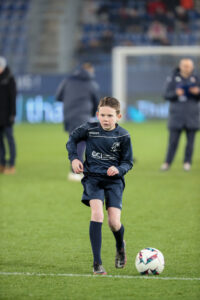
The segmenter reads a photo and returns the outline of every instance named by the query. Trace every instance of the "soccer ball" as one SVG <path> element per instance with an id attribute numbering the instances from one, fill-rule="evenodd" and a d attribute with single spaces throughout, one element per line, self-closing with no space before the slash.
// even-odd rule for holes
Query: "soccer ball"
<path id="1" fill-rule="evenodd" d="M 149 247 L 144 249 L 143 249 L 138 253 L 136 257 L 135 264 L 136 268 L 141 275 L 149 275 L 147 274 L 159 275 L 164 269 L 165 262 L 164 261 L 164 257 L 162 253 L 158 250 L 154 248 Z"/>

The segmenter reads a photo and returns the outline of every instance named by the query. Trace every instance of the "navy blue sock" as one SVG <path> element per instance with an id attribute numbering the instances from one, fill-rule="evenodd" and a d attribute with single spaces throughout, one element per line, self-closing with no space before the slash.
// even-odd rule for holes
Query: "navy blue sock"
<path id="1" fill-rule="evenodd" d="M 91 244 L 93 253 L 94 263 L 102 264 L 101 255 L 101 251 L 102 235 L 101 231 L 102 225 L 102 223 L 100 222 L 91 221 L 89 231 Z"/>
<path id="2" fill-rule="evenodd" d="M 124 247 L 123 236 L 124 238 L 124 227 L 122 224 L 121 227 L 118 231 L 114 232 L 113 230 L 113 234 L 116 240 L 116 246 L 117 250 L 122 250 L 120 249 Z"/>

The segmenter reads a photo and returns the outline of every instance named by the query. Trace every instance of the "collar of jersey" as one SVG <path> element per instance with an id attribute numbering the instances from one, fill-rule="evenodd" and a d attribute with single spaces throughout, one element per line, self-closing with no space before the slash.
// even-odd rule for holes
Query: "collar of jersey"
<path id="1" fill-rule="evenodd" d="M 116 122 L 116 127 L 114 129 L 110 130 L 104 130 L 99 122 L 99 127 L 102 132 L 105 133 L 111 133 L 116 131 L 118 127 L 118 125 Z"/>

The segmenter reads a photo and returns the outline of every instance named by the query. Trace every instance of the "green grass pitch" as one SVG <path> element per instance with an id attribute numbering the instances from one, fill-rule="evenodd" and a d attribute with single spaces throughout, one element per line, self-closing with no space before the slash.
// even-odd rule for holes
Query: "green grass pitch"
<path id="1" fill-rule="evenodd" d="M 38 125 L 22 124 L 15 126 L 15 134 L 17 145 L 17 173 L 13 175 L 0 175 L 0 232 L 1 236 L 0 251 L 0 299 L 24 300 L 31 299 L 37 300 L 92 299 L 136 299 L 162 299 L 187 300 L 200 299 L 200 241 L 199 237 L 200 227 L 199 217 L 200 209 L 200 133 L 198 132 L 195 146 L 192 169 L 189 173 L 183 171 L 182 162 L 185 140 L 183 133 L 173 166 L 169 172 L 161 173 L 159 168 L 165 156 L 168 134 L 166 127 L 166 122 L 148 122 L 141 124 L 127 123 L 123 126 L 131 132 L 134 153 L 136 158 L 135 166 L 126 176 L 126 187 L 123 199 L 122 221 L 125 227 L 125 237 L 127 245 L 127 264 L 125 269 L 119 270 L 114 268 L 115 245 L 114 238 L 108 227 L 106 212 L 103 228 L 103 236 L 102 253 L 103 263 L 109 275 L 118 275 L 123 277 L 81 277 L 81 274 L 92 274 L 92 258 L 89 240 L 88 229 L 90 217 L 90 209 L 80 203 L 82 191 L 81 183 L 67 182 L 67 174 L 69 167 L 65 147 L 67 136 L 61 125 L 43 124 Z M 148 246 L 160 249 L 164 254 L 166 263 L 164 272 L 155 279 L 144 279 L 137 273 L 134 263 L 137 252 L 141 249 Z M 61 274 L 79 274 L 79 276 L 66 277 Z M 185 280 L 175 280 L 174 278 L 188 278 Z M 4 274 L 3 272 L 12 273 L 12 275 Z M 125 274 L 132 277 L 124 278 Z"/>

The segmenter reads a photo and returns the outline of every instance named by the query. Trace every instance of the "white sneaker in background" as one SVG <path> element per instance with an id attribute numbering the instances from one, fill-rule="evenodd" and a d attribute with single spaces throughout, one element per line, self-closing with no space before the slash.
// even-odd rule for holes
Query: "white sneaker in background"
<path id="1" fill-rule="evenodd" d="M 187 162 L 185 164 L 184 162 L 183 169 L 186 171 L 190 171 L 191 167 L 191 164 Z"/>
<path id="2" fill-rule="evenodd" d="M 83 174 L 76 174 L 72 172 L 71 171 L 68 175 L 68 179 L 69 181 L 73 181 L 80 182 L 83 177 Z"/>
<path id="3" fill-rule="evenodd" d="M 169 170 L 169 164 L 167 163 L 163 163 L 160 168 L 161 171 L 165 171 Z"/>

